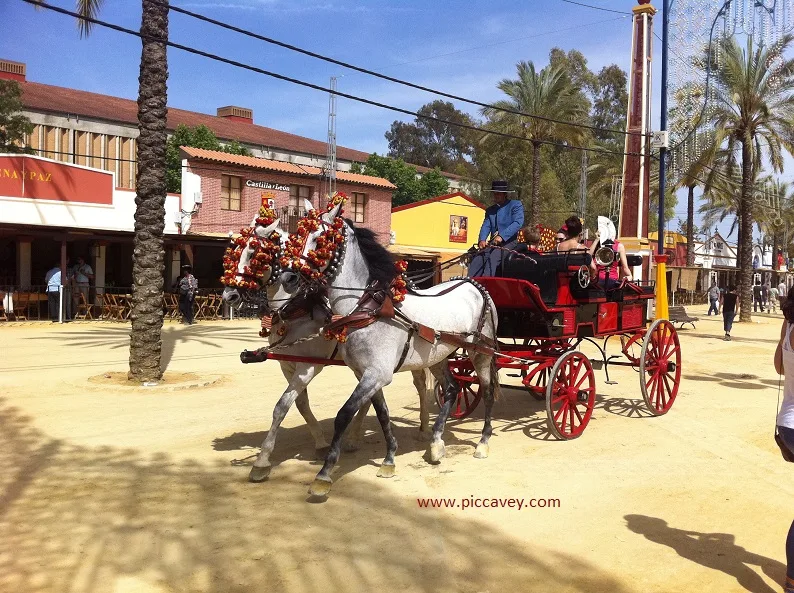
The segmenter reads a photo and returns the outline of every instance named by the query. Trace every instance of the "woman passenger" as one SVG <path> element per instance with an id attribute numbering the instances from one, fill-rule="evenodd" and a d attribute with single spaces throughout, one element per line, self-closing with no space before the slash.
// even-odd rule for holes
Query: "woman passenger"
<path id="1" fill-rule="evenodd" d="M 565 221 L 565 223 L 557 233 L 558 241 L 556 248 L 557 252 L 569 251 L 585 249 L 580 243 L 579 238 L 582 232 L 582 224 L 578 217 L 572 216 Z M 565 237 L 560 241 L 560 237 Z"/>

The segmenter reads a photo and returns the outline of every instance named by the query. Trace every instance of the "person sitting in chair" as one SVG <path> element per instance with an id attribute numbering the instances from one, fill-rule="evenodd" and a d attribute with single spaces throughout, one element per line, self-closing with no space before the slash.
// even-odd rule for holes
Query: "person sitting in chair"
<path id="1" fill-rule="evenodd" d="M 526 251 L 530 254 L 539 254 L 541 253 L 539 245 L 541 240 L 540 233 L 537 228 L 531 227 L 525 227 L 522 231 L 525 247 L 526 245 Z"/>
<path id="2" fill-rule="evenodd" d="M 558 242 L 556 248 L 557 252 L 571 251 L 584 249 L 579 238 L 582 232 L 582 224 L 579 218 L 575 216 L 570 216 L 565 222 L 558 232 L 557 235 Z"/>
<path id="3" fill-rule="evenodd" d="M 513 192 L 508 190 L 508 185 L 506 181 L 493 181 L 491 190 L 495 203 L 485 211 L 485 218 L 479 234 L 478 251 L 474 254 L 468 269 L 468 277 L 496 275 L 498 268 L 505 253 L 504 249 L 512 249 L 516 247 L 516 239 L 524 220 L 524 213 L 521 201 L 508 199 L 508 194 Z"/>

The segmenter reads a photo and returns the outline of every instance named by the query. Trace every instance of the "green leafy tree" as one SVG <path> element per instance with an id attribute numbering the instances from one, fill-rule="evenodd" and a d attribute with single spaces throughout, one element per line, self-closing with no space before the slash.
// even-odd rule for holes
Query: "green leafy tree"
<path id="1" fill-rule="evenodd" d="M 167 172 L 167 191 L 177 193 L 181 191 L 182 169 L 180 151 L 180 146 L 186 146 L 224 152 L 232 154 L 249 156 L 253 154 L 238 142 L 234 141 L 227 145 L 222 144 L 211 130 L 205 126 L 201 125 L 191 128 L 180 124 L 168 140 L 166 150 Z"/>
<path id="2" fill-rule="evenodd" d="M 0 153 L 33 153 L 32 149 L 25 142 L 25 136 L 31 134 L 34 128 L 29 119 L 21 113 L 23 106 L 21 99 L 21 89 L 17 81 L 0 80 Z"/>
<path id="3" fill-rule="evenodd" d="M 397 186 L 392 198 L 392 206 L 398 206 L 445 194 L 449 192 L 449 181 L 436 169 L 429 171 L 423 175 L 419 175 L 415 167 L 407 164 L 401 159 L 394 159 L 373 153 L 363 166 L 356 164 L 351 168 L 351 172 L 375 176 L 387 179 Z"/>
<path id="4" fill-rule="evenodd" d="M 411 123 L 394 121 L 385 136 L 389 143 L 388 157 L 403 159 L 405 162 L 450 172 L 461 167 L 470 175 L 474 139 L 477 133 L 454 125 L 418 117 Z M 475 125 L 473 119 L 467 114 L 455 108 L 451 102 L 437 100 L 423 106 L 417 113 L 455 123 L 467 125 Z"/>
<path id="5" fill-rule="evenodd" d="M 597 75 L 593 93 L 594 97 L 591 115 L 592 124 L 599 128 L 619 130 L 625 129 L 627 116 L 628 96 L 628 89 L 627 74 L 619 66 L 612 64 L 601 69 Z M 594 135 L 601 141 L 614 141 L 616 148 L 622 149 L 625 135 L 595 130 Z"/>
<path id="6" fill-rule="evenodd" d="M 770 45 L 756 45 L 750 35 L 743 49 L 734 37 L 722 38 L 705 58 L 710 63 L 714 77 L 715 96 L 708 122 L 714 133 L 713 146 L 724 147 L 727 153 L 740 153 L 741 183 L 738 204 L 741 240 L 739 250 L 741 321 L 751 321 L 752 291 L 752 242 L 754 185 L 763 163 L 769 163 L 773 172 L 781 172 L 783 168 L 783 150 L 794 155 L 794 60 L 785 58 L 794 38 L 787 34 L 777 43 Z"/>
<path id="7" fill-rule="evenodd" d="M 537 72 L 533 62 L 518 62 L 517 67 L 517 80 L 503 79 L 497 87 L 509 98 L 495 102 L 494 108 L 483 108 L 482 113 L 488 119 L 486 127 L 494 131 L 512 134 L 526 139 L 532 148 L 532 175 L 531 192 L 527 206 L 528 213 L 527 222 L 533 225 L 540 220 L 541 178 L 541 148 L 545 142 L 561 142 L 580 143 L 588 140 L 587 130 L 573 124 L 585 122 L 588 116 L 588 104 L 583 99 L 581 91 L 571 84 L 571 78 L 559 67 L 549 66 Z M 543 116 L 564 122 L 560 123 L 506 112 L 498 109 L 512 110 Z M 520 152 L 526 155 L 526 147 Z"/>

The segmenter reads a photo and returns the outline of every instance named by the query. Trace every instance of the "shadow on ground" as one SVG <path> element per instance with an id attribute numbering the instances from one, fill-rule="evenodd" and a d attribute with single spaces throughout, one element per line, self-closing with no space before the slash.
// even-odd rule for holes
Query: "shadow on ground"
<path id="1" fill-rule="evenodd" d="M 261 345 L 262 341 L 256 334 L 256 329 L 237 326 L 231 327 L 218 323 L 199 323 L 191 326 L 169 324 L 164 326 L 161 337 L 162 341 L 162 356 L 161 363 L 163 371 L 167 369 L 174 356 L 178 344 L 197 342 L 202 345 L 217 349 L 220 356 L 239 356 L 239 351 L 232 348 L 229 342 L 241 343 L 247 341 L 253 346 Z M 55 331 L 48 335 L 23 338 L 27 340 L 36 340 L 47 343 L 57 342 L 61 345 L 82 349 L 98 347 L 109 350 L 118 350 L 126 357 L 128 353 L 130 334 L 130 325 L 87 326 L 84 330 L 67 332 Z M 45 364 L 37 366 L 25 366 L 24 371 L 39 368 L 58 368 L 58 364 Z M 214 354 L 187 358 L 215 358 Z M 87 361 L 84 366 L 94 366 L 98 363 Z M 4 369 L 8 370 L 23 370 L 21 369 Z"/>
<path id="2" fill-rule="evenodd" d="M 632 514 L 624 517 L 630 530 L 643 536 L 650 541 L 671 547 L 681 557 L 713 570 L 718 570 L 733 577 L 744 590 L 754 593 L 776 593 L 779 589 L 772 589 L 751 567 L 759 566 L 769 578 L 779 583 L 785 580 L 786 568 L 783 564 L 775 560 L 755 554 L 736 544 L 734 535 L 726 533 L 705 533 L 680 529 L 671 527 L 663 519 L 641 515 Z"/>
<path id="3" fill-rule="evenodd" d="M 177 461 L 164 454 L 147 457 L 133 450 L 112 447 L 88 448 L 50 439 L 33 428 L 30 419 L 0 401 L 0 567 L 0 590 L 33 593 L 96 593 L 105 591 L 284 592 L 401 591 L 405 592 L 514 591 L 626 592 L 625 588 L 606 572 L 578 557 L 528 548 L 526 544 L 458 513 L 418 508 L 415 500 L 394 494 L 387 481 L 375 483 L 348 476 L 324 505 L 306 504 L 305 472 L 283 471 L 267 484 L 248 484 L 243 469 Z"/>

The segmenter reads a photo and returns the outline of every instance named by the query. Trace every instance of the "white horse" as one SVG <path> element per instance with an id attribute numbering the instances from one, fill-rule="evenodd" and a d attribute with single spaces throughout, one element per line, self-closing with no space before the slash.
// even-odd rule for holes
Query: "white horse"
<path id="1" fill-rule="evenodd" d="M 229 254 L 231 274 L 224 276 L 228 284 L 223 293 L 224 302 L 237 309 L 247 300 L 260 296 L 260 291 L 265 290 L 268 301 L 265 305 L 268 310 L 277 289 L 274 282 L 279 272 L 277 261 L 287 235 L 280 227 L 278 220 L 266 226 L 254 220 L 252 224 L 253 233 L 239 247 L 233 239 Z M 317 458 L 324 457 L 328 446 L 321 428 L 310 408 L 307 387 L 325 365 L 302 362 L 279 361 L 281 370 L 289 385 L 273 408 L 272 423 L 249 475 L 250 481 L 261 482 L 268 478 L 272 468 L 270 458 L 275 445 L 278 429 L 294 402 L 305 421 L 314 439 Z M 269 345 L 284 354 L 328 360 L 333 356 L 338 342 L 320 337 L 302 342 L 305 338 L 317 335 L 325 324 L 328 311 L 317 299 L 310 299 L 304 306 L 303 314 L 286 320 L 276 317 L 268 337 Z M 420 396 L 420 436 L 424 438 L 429 432 L 429 401 L 432 391 L 426 387 L 425 373 L 414 373 L 414 384 Z M 356 450 L 363 437 L 363 421 L 368 409 L 363 409 L 356 419 L 354 429 L 345 449 Z M 261 250 L 268 252 L 275 258 L 271 265 L 263 266 L 260 274 L 252 274 L 251 263 Z"/>
<path id="2" fill-rule="evenodd" d="M 373 324 L 352 331 L 339 350 L 345 362 L 359 378 L 359 384 L 336 416 L 334 434 L 325 463 L 308 491 L 315 496 L 327 496 L 332 485 L 331 472 L 339 458 L 342 436 L 356 412 L 370 399 L 381 408 L 386 408 L 380 394 L 397 371 L 429 369 L 438 381 L 445 386 L 444 403 L 434 426 L 428 457 L 432 463 L 438 463 L 444 455 L 443 429 L 459 387 L 448 367 L 447 359 L 460 345 L 443 340 L 426 341 L 403 320 L 379 317 Z M 342 228 L 346 242 L 336 248 L 331 259 L 308 271 L 304 262 L 317 261 L 316 254 L 330 241 L 343 203 L 336 203 L 311 223 L 316 226 L 302 238 L 291 239 L 297 244 L 303 243 L 299 256 L 293 252 L 292 268 L 299 271 L 284 270 L 279 278 L 280 289 L 276 294 L 277 299 L 295 298 L 309 291 L 320 289 L 324 290 L 334 315 L 351 314 L 367 286 L 374 282 L 387 287 L 395 277 L 394 258 L 377 241 L 373 232 L 345 222 Z M 473 282 L 461 280 L 448 282 L 406 296 L 399 308 L 407 319 L 440 332 L 456 335 L 469 344 L 493 343 L 496 338 L 496 309 L 485 291 Z M 474 457 L 488 457 L 492 406 L 498 382 L 493 356 L 471 348 L 468 354 L 478 375 L 486 404 L 484 427 Z M 387 451 L 379 475 L 393 475 L 396 443 L 387 443 Z"/>

